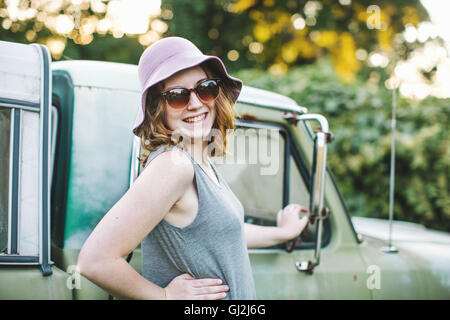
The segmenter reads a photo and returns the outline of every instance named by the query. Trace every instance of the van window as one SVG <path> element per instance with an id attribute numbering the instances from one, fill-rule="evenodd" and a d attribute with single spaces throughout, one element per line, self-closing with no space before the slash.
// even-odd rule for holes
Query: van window
<path id="1" fill-rule="evenodd" d="M 264 128 L 238 128 L 227 139 L 227 155 L 222 158 L 212 159 L 214 163 L 244 207 L 245 217 L 247 222 L 268 225 L 272 225 L 276 218 L 277 213 L 283 205 L 283 190 L 284 160 L 285 144 L 284 140 L 278 131 Z"/>
<path id="2" fill-rule="evenodd" d="M 7 254 L 11 253 L 23 256 L 39 256 L 39 225 L 40 221 L 39 210 L 39 162 L 40 138 L 39 134 L 40 116 L 38 112 L 15 109 L 19 113 L 20 117 L 19 125 L 20 135 L 18 142 L 20 145 L 20 154 L 18 162 L 19 177 L 18 182 L 18 188 L 13 195 L 17 196 L 16 200 L 19 210 L 16 224 L 13 223 L 9 214 L 9 200 L 10 192 L 9 188 L 10 172 L 10 157 L 11 119 L 14 109 L 0 107 L 0 254 Z M 52 134 L 52 154 L 51 152 L 52 165 L 54 162 L 54 154 L 56 138 L 57 116 L 56 108 L 53 109 Z M 13 241 L 13 235 L 17 235 L 17 252 L 10 252 L 14 246 L 8 241 Z"/>
<path id="3" fill-rule="evenodd" d="M 290 203 L 296 203 L 301 205 L 309 210 L 309 200 L 310 194 L 305 182 L 302 177 L 293 156 L 291 154 L 290 159 L 290 184 L 289 195 Z"/>
<path id="4" fill-rule="evenodd" d="M 285 187 L 284 174 L 286 169 L 284 161 L 285 157 L 286 141 L 279 130 L 260 128 L 240 128 L 227 138 L 229 142 L 227 150 L 232 158 L 227 160 L 228 155 L 221 161 L 214 159 L 214 163 L 242 204 L 245 212 L 245 221 L 249 223 L 268 226 L 275 226 L 278 211 L 283 208 L 283 192 Z M 309 192 L 292 155 L 290 155 L 289 194 L 289 203 L 297 203 L 307 208 L 309 204 Z"/>
<path id="5" fill-rule="evenodd" d="M 271 226 L 276 226 L 276 219 L 278 211 L 283 208 L 283 192 L 289 185 L 288 196 L 288 203 L 297 203 L 309 210 L 310 195 L 307 181 L 304 180 L 309 178 L 309 172 L 305 173 L 306 168 L 300 169 L 303 164 L 293 156 L 294 150 L 292 145 L 289 157 L 289 183 L 284 181 L 286 148 L 286 140 L 278 129 L 250 128 L 239 128 L 227 137 L 228 144 L 227 149 L 231 158 L 227 159 L 228 155 L 223 158 L 212 158 L 213 162 L 244 207 L 245 222 L 258 225 Z M 308 224 L 296 244 L 296 249 L 313 249 L 316 236 L 316 227 Z M 329 241 L 331 229 L 327 218 L 324 223 L 322 246 L 326 246 Z M 273 249 L 284 249 L 284 244 L 279 244 Z M 265 148 L 261 149 L 264 144 L 268 144 Z M 239 144 L 244 151 L 240 150 Z M 257 159 L 255 163 L 255 154 Z M 267 142 L 262 143 L 265 139 Z"/>
<path id="6" fill-rule="evenodd" d="M 0 253 L 6 252 L 8 240 L 8 209 L 9 187 L 9 169 L 10 147 L 10 138 L 11 116 L 11 109 L 0 108 L 0 181 Z"/>
<path id="7" fill-rule="evenodd" d="M 290 203 L 296 203 L 301 205 L 309 210 L 310 194 L 305 182 L 300 173 L 300 171 L 295 160 L 291 154 L 290 159 L 290 184 L 289 195 Z M 312 226 L 308 224 L 307 228 L 302 231 L 300 238 L 303 242 L 303 246 L 306 242 L 312 243 L 315 239 L 315 229 L 312 229 Z M 297 247 L 299 246 L 297 243 Z"/>

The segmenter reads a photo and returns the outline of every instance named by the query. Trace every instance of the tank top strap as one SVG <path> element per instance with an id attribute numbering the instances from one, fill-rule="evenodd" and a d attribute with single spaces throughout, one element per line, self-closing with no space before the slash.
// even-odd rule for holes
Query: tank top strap
<path id="1" fill-rule="evenodd" d="M 155 157 L 163 152 L 165 148 L 163 148 L 167 145 L 165 144 L 158 146 L 157 149 L 151 152 L 150 153 L 148 157 L 145 165 L 144 168 L 146 168 Z"/>
<path id="2" fill-rule="evenodd" d="M 171 150 L 176 148 L 176 149 L 184 152 L 191 160 L 191 162 L 195 163 L 188 153 L 181 148 L 178 147 L 174 145 L 169 145 L 166 143 L 164 144 L 162 144 L 155 149 L 155 150 L 150 153 L 147 159 L 147 161 L 144 168 L 146 168 L 152 160 L 158 156 L 160 154 L 166 151 Z"/>
<path id="3" fill-rule="evenodd" d="M 210 163 L 219 185 L 215 182 L 212 181 L 212 179 L 204 170 L 194 159 L 189 153 L 182 148 L 175 145 L 169 145 L 166 143 L 157 147 L 157 149 L 150 153 L 147 160 L 145 167 L 146 168 L 153 159 L 160 154 L 164 152 L 169 150 L 176 149 L 182 151 L 190 159 L 195 171 L 195 176 L 197 180 L 197 183 L 209 185 L 210 184 L 216 185 L 215 186 L 223 189 L 224 185 L 223 179 L 219 176 L 221 175 L 216 171 L 211 161 L 208 162 Z"/>
<path id="4" fill-rule="evenodd" d="M 190 156 L 190 154 L 181 148 L 175 145 L 169 145 L 166 143 L 159 145 L 155 150 L 150 153 L 147 159 L 147 161 L 144 168 L 146 168 L 154 158 L 155 158 L 160 154 L 166 151 L 173 150 L 171 149 L 176 149 L 181 151 L 187 155 L 187 156 L 191 161 L 194 167 L 194 169 L 197 173 L 198 169 L 197 167 L 198 165 L 196 161 Z"/>

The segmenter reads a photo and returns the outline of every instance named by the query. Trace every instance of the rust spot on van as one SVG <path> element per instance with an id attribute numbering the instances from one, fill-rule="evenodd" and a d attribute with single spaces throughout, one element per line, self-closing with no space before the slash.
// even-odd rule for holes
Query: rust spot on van
<path id="1" fill-rule="evenodd" d="M 357 279 L 357 275 L 355 273 L 353 276 L 353 279 L 356 283 Z"/>
<path id="2" fill-rule="evenodd" d="M 246 120 L 255 120 L 259 119 L 255 116 L 248 113 L 245 113 L 241 115 L 240 118 Z"/>
<path id="3" fill-rule="evenodd" d="M 283 116 L 287 121 L 290 124 L 294 126 L 297 126 L 298 120 L 296 118 L 298 114 L 294 111 L 295 112 L 285 112 L 287 111 L 283 112 Z"/>

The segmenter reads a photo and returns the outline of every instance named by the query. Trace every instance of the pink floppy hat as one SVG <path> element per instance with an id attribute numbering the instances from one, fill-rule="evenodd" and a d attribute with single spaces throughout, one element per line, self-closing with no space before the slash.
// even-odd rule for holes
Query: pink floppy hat
<path id="1" fill-rule="evenodd" d="M 204 55 L 193 43 L 186 39 L 179 37 L 168 37 L 159 40 L 147 48 L 143 53 L 140 58 L 138 66 L 138 74 L 142 89 L 141 94 L 141 105 L 138 112 L 132 132 L 136 135 L 136 129 L 144 122 L 147 95 L 148 89 L 161 81 L 166 79 L 179 71 L 196 66 L 208 60 L 210 60 L 215 72 L 218 72 L 218 76 L 224 79 L 228 79 L 232 90 L 231 97 L 235 103 L 242 88 L 242 80 L 229 76 L 221 59 L 215 56 L 209 55 Z"/>

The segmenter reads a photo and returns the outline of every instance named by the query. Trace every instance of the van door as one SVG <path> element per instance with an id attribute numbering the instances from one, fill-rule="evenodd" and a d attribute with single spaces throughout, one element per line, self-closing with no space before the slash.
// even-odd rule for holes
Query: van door
<path id="1" fill-rule="evenodd" d="M 37 44 L 29 45 L 0 41 L 0 219 L 0 299 L 71 299 L 73 293 L 66 287 L 67 274 L 53 267 L 50 258 L 50 198 L 51 176 L 51 85 L 50 68 L 51 58 L 48 50 L 45 46 Z"/>
<path id="2" fill-rule="evenodd" d="M 344 214 L 333 191 L 334 186 L 327 177 L 325 192 L 325 202 L 333 214 L 324 221 L 322 239 L 321 262 L 314 270 L 313 275 L 297 270 L 297 264 L 311 259 L 314 255 L 315 228 L 306 228 L 297 242 L 293 252 L 287 252 L 284 244 L 262 249 L 249 249 L 249 253 L 256 287 L 257 299 L 371 299 L 370 293 L 366 286 L 365 266 L 359 252 L 357 244 L 346 223 Z M 310 195 L 310 169 L 302 158 L 299 146 L 291 136 L 289 131 L 279 125 L 253 121 L 239 120 L 236 124 L 237 128 L 228 139 L 230 158 L 216 159 L 214 163 L 243 205 L 245 212 L 245 222 L 265 226 L 276 226 L 276 217 L 279 210 L 290 203 L 297 203 L 309 209 Z"/>

